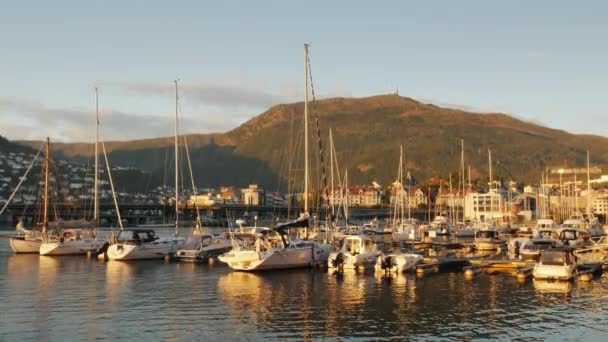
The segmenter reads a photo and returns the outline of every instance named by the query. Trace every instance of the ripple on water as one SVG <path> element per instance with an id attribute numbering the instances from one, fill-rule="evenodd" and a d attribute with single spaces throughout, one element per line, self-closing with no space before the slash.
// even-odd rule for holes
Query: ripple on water
<path id="1" fill-rule="evenodd" d="M 514 278 L 482 274 L 472 280 L 465 280 L 461 273 L 441 274 L 422 279 L 407 275 L 389 278 L 367 273 L 347 272 L 341 275 L 319 270 L 301 270 L 254 274 L 235 272 L 218 263 L 212 265 L 167 263 L 163 261 L 121 262 L 100 262 L 82 257 L 46 258 L 35 255 L 11 255 L 6 239 L 0 239 L 0 296 L 3 300 L 0 324 L 0 340 L 30 339 L 39 340 L 113 340 L 129 338 L 159 340 L 181 339 L 214 340 L 244 340 L 317 338 L 375 340 L 384 338 L 460 340 L 479 339 L 519 339 L 528 341 L 550 339 L 591 339 L 605 337 L 608 332 L 608 280 L 606 276 L 589 284 L 546 284 L 530 281 L 520 286 Z"/>

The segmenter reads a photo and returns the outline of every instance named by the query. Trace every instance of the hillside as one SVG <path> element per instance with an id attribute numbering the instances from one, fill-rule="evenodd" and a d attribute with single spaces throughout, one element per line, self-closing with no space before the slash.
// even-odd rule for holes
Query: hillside
<path id="1" fill-rule="evenodd" d="M 460 138 L 464 138 L 466 163 L 471 165 L 473 178 L 487 177 L 487 149 L 492 148 L 496 177 L 537 182 L 544 168 L 558 165 L 583 166 L 587 149 L 591 150 L 592 164 L 605 168 L 608 164 L 608 138 L 588 135 L 577 135 L 527 122 L 499 113 L 482 114 L 424 104 L 408 98 L 391 94 L 362 98 L 335 98 L 318 101 L 316 105 L 320 123 L 322 143 L 327 146 L 328 129 L 332 128 L 340 169 L 349 168 L 349 183 L 364 183 L 376 180 L 386 184 L 395 179 L 397 169 L 399 145 L 403 143 L 407 167 L 422 184 L 434 176 L 448 177 L 449 172 L 455 174 L 459 168 Z M 222 184 L 244 185 L 249 182 L 256 182 L 270 188 L 277 187 L 280 179 L 286 180 L 289 169 L 292 176 L 301 177 L 302 160 L 302 121 L 303 103 L 276 105 L 233 130 L 222 134 L 187 136 L 198 185 L 215 186 Z M 111 163 L 134 166 L 158 174 L 170 172 L 172 160 L 172 137 L 124 142 L 107 142 Z M 53 147 L 67 156 L 77 158 L 89 158 L 92 151 L 91 144 L 58 144 Z M 315 124 L 311 103 L 311 127 L 310 136 L 311 166 L 318 167 Z"/>

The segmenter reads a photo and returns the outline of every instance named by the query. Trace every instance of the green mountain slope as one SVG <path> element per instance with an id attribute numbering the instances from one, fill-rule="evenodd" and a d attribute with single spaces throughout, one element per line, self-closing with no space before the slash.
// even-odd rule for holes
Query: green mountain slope
<path id="1" fill-rule="evenodd" d="M 419 182 L 424 183 L 432 176 L 448 177 L 449 172 L 455 175 L 459 170 L 460 138 L 464 139 L 466 163 L 471 165 L 473 178 L 485 178 L 487 173 L 487 148 L 492 149 L 495 175 L 499 178 L 536 182 L 545 168 L 559 165 L 584 166 L 585 150 L 591 150 L 592 164 L 602 167 L 608 166 L 608 138 L 588 135 L 578 135 L 526 122 L 505 114 L 482 114 L 424 104 L 409 98 L 392 95 L 383 95 L 363 98 L 335 98 L 318 101 L 314 106 L 318 114 L 323 144 L 327 146 L 328 130 L 332 127 L 341 173 L 348 167 L 349 183 L 365 183 L 376 180 L 386 184 L 396 178 L 400 143 L 404 148 L 407 168 L 412 170 Z M 276 187 L 280 179 L 286 180 L 290 169 L 292 178 L 301 177 L 302 161 L 303 103 L 276 105 L 233 130 L 222 134 L 190 135 L 188 139 L 197 181 L 202 186 L 216 186 L 222 184 L 244 185 L 250 182 L 256 182 L 270 188 Z M 172 159 L 172 137 L 124 142 L 107 142 L 111 162 L 123 165 L 131 165 L 156 173 L 170 174 Z M 310 103 L 311 122 L 310 147 L 313 184 L 318 181 L 318 152 L 313 107 Z M 53 146 L 69 157 L 89 157 L 92 151 L 91 144 L 57 144 Z"/>

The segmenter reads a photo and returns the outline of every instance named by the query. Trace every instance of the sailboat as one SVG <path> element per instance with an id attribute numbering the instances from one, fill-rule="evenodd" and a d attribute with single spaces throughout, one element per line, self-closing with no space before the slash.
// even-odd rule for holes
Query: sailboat
<path id="1" fill-rule="evenodd" d="M 307 233 L 310 223 L 308 202 L 309 198 L 308 180 L 309 176 L 308 157 L 308 69 L 309 65 L 308 50 L 308 44 L 304 44 L 305 79 L 304 116 L 304 190 L 303 194 L 304 200 L 304 212 L 294 221 L 279 225 L 273 228 L 261 228 L 257 227 L 230 233 L 231 240 L 233 245 L 233 250 L 220 256 L 219 260 L 228 264 L 232 269 L 244 271 L 256 271 L 263 270 L 310 267 L 316 263 L 326 263 L 331 249 L 331 245 L 307 239 L 289 239 L 289 229 L 304 229 Z"/>
<path id="2" fill-rule="evenodd" d="M 40 246 L 40 255 L 52 256 L 59 255 L 71 255 L 86 254 L 89 252 L 97 251 L 105 242 L 97 239 L 94 230 L 78 228 L 66 229 L 62 227 L 44 236 L 42 244 Z M 96 125 L 95 156 L 94 187 L 94 223 L 97 228 L 99 224 L 98 179 L 98 158 L 99 129 L 98 90 L 96 87 L 95 91 L 96 99 L 96 111 L 95 115 Z"/>
<path id="3" fill-rule="evenodd" d="M 178 98 L 178 81 L 175 79 L 175 134 L 174 138 L 175 152 L 175 212 L 176 218 L 175 225 L 174 236 L 170 237 L 159 237 L 153 229 L 124 229 L 121 222 L 121 229 L 116 237 L 112 237 L 106 252 L 108 259 L 113 260 L 127 260 L 156 259 L 163 258 L 171 254 L 181 247 L 185 239 L 178 237 L 179 225 L 179 159 L 178 148 L 179 118 L 178 113 L 179 109 Z"/>
<path id="4" fill-rule="evenodd" d="M 16 230 L 24 235 L 14 236 L 9 239 L 10 246 L 14 253 L 39 253 L 40 247 L 42 240 L 43 232 L 35 229 L 26 229 L 21 220 L 20 220 L 16 226 Z M 32 161 L 18 184 L 0 212 L 0 215 L 5 210 L 19 189 L 40 154 L 42 147 Z M 44 146 L 46 147 L 45 152 L 45 179 L 48 180 L 49 162 L 50 158 L 49 154 L 50 150 L 49 139 L 48 137 Z M 48 187 L 45 181 L 45 190 L 44 199 L 45 203 L 44 208 L 44 217 L 42 229 L 46 229 L 48 223 L 47 216 Z"/>

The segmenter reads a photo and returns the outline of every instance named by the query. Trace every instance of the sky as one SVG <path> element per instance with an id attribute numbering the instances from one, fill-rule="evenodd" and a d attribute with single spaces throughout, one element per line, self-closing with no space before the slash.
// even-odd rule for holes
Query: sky
<path id="1" fill-rule="evenodd" d="M 394 92 L 397 86 L 401 95 L 440 105 L 486 112 L 508 112 L 519 118 L 568 131 L 608 136 L 608 100 L 606 82 L 608 74 L 607 16 L 608 2 L 602 1 L 376 1 L 140 1 L 0 1 L 0 135 L 15 139 L 40 139 L 46 136 L 63 141 L 93 141 L 94 87 L 99 88 L 102 139 L 122 140 L 173 135 L 174 79 L 179 79 L 182 133 L 222 132 L 232 129 L 275 104 L 302 101 L 304 89 L 303 44 L 309 43 L 315 91 L 320 97 L 360 97 Z"/>

